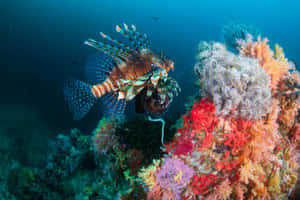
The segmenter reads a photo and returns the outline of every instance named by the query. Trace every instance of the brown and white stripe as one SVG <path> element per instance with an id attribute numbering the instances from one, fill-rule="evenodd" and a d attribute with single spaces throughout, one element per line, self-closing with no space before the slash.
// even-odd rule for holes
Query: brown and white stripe
<path id="1" fill-rule="evenodd" d="M 108 93 L 112 92 L 116 90 L 116 88 L 112 81 L 111 81 L 109 77 L 102 83 L 97 85 L 92 86 L 92 91 L 93 95 L 97 98 L 99 98 L 105 94 Z"/>
<path id="2" fill-rule="evenodd" d="M 144 55 L 140 57 L 132 56 L 120 63 L 115 66 L 109 74 L 109 75 L 105 81 L 100 84 L 92 86 L 92 91 L 93 95 L 97 98 L 99 98 L 105 94 L 108 93 L 117 91 L 120 87 L 120 79 L 128 80 L 137 79 L 138 77 L 146 74 L 152 70 L 151 60 L 151 56 L 149 55 Z"/>

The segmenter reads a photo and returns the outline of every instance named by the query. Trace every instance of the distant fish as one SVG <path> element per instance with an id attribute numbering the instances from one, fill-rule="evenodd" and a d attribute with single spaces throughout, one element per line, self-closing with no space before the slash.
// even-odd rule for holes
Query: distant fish
<path id="1" fill-rule="evenodd" d="M 139 33 L 134 25 L 130 27 L 124 24 L 124 29 L 116 25 L 116 31 L 128 39 L 129 45 L 114 39 L 104 33 L 100 32 L 101 37 L 110 43 L 104 43 L 93 39 L 89 39 L 84 43 L 103 52 L 89 56 L 86 66 L 89 80 L 92 85 L 82 81 L 76 80 L 66 81 L 64 92 L 66 100 L 75 120 L 79 120 L 85 116 L 100 97 L 105 106 L 106 114 L 113 115 L 123 113 L 127 102 L 133 99 L 145 88 L 150 88 L 154 92 L 156 87 L 163 84 L 159 84 L 159 79 L 167 79 L 167 75 L 169 70 L 174 68 L 174 62 L 168 59 L 161 54 L 157 54 L 149 49 L 149 42 L 145 34 Z M 174 83 L 167 81 L 168 86 Z M 161 90 L 162 88 L 157 88 Z"/>
<path id="2" fill-rule="evenodd" d="M 155 16 L 152 16 L 152 20 L 156 21 L 157 22 L 158 22 L 160 18 Z"/>
<path id="3" fill-rule="evenodd" d="M 71 63 L 73 65 L 78 65 L 79 63 L 79 61 L 75 59 L 73 59 Z"/>

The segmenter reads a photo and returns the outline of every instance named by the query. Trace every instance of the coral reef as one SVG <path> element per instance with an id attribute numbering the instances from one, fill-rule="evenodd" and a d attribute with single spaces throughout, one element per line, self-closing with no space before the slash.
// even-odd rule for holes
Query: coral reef
<path id="1" fill-rule="evenodd" d="M 101 199 L 105 200 L 118 199 L 123 195 L 132 190 L 130 182 L 123 173 L 127 169 L 127 165 L 125 157 L 131 157 L 118 149 L 104 154 L 96 153 L 93 149 L 92 136 L 83 134 L 77 129 L 72 129 L 69 136 L 60 134 L 55 141 L 50 144 L 51 150 L 48 155 L 47 163 L 45 167 L 38 169 L 33 169 L 18 165 L 10 170 L 6 179 L 8 194 L 14 195 L 18 199 L 39 199 L 48 200 L 53 199 L 64 200 L 73 199 L 78 200 Z M 120 168 L 123 161 L 124 170 Z"/>
<path id="2" fill-rule="evenodd" d="M 132 121 L 126 121 L 123 117 L 115 118 L 102 118 L 95 129 L 91 134 L 86 134 L 76 129 L 72 129 L 69 134 L 60 134 L 50 144 L 45 166 L 32 168 L 14 160 L 13 141 L 8 135 L 6 129 L 0 130 L 0 199 L 13 200 L 17 199 L 28 200 L 34 199 L 51 200 L 170 200 L 227 200 L 259 199 L 270 200 L 296 199 L 300 189 L 299 173 L 300 127 L 300 76 L 293 64 L 286 59 L 282 48 L 276 45 L 273 51 L 269 46 L 266 39 L 255 39 L 248 34 L 250 30 L 240 25 L 240 31 L 233 30 L 228 36 L 233 41 L 237 54 L 227 51 L 225 44 L 201 42 L 199 46 L 199 52 L 194 70 L 199 79 L 200 92 L 189 99 L 186 104 L 187 112 L 175 123 L 166 121 L 164 142 L 162 148 L 160 135 L 161 129 L 160 124 L 138 118 Z M 149 94 L 151 106 L 160 101 L 167 104 L 172 100 L 173 96 L 179 88 L 170 78 L 165 83 L 161 83 L 164 90 Z M 146 89 L 144 95 L 148 96 Z"/>
<path id="3" fill-rule="evenodd" d="M 200 97 L 195 99 L 191 107 L 178 123 L 182 126 L 178 129 L 173 140 L 164 146 L 166 153 L 161 160 L 156 160 L 148 167 L 142 169 L 138 175 L 148 188 L 148 199 L 170 199 L 196 200 L 203 199 L 211 200 L 226 199 L 296 199 L 295 195 L 300 186 L 296 186 L 299 172 L 299 108 L 300 104 L 299 97 L 299 76 L 297 70 L 289 71 L 290 64 L 284 56 L 282 49 L 276 46 L 275 53 L 263 42 L 258 38 L 257 42 L 253 42 L 254 47 L 263 43 L 263 48 L 252 48 L 248 39 L 239 43 L 239 55 L 228 52 L 223 44 L 217 43 L 210 43 L 202 42 L 199 46 L 198 62 L 195 67 L 195 71 L 199 78 L 200 85 L 202 89 Z M 169 166 L 163 182 L 159 173 L 165 170 L 165 165 Z M 173 184 L 182 186 L 173 190 Z M 167 164 L 172 160 L 176 160 L 173 165 Z"/>

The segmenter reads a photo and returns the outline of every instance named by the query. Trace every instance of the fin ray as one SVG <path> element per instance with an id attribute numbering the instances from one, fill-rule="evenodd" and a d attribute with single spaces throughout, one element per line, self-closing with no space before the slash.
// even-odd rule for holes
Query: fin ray
<path id="1" fill-rule="evenodd" d="M 112 94 L 106 94 L 101 98 L 102 106 L 102 110 L 105 116 L 118 116 L 123 114 L 125 110 L 126 106 L 126 101 L 125 99 L 121 99 L 119 100 Z"/>
<path id="2" fill-rule="evenodd" d="M 111 56 L 107 55 L 102 52 L 97 52 L 88 57 L 88 58 L 85 65 L 85 74 L 88 80 L 93 84 L 97 84 L 101 83 L 106 79 L 108 75 L 114 67 L 115 66 L 113 58 Z"/>
<path id="3" fill-rule="evenodd" d="M 135 26 L 133 24 L 130 28 L 127 24 L 123 23 L 124 29 L 120 28 L 120 26 L 117 26 L 116 28 L 117 32 L 118 32 L 127 38 L 136 51 L 140 52 L 143 50 L 148 49 L 149 42 L 146 35 L 145 34 L 143 35 L 138 32 L 137 31 Z"/>

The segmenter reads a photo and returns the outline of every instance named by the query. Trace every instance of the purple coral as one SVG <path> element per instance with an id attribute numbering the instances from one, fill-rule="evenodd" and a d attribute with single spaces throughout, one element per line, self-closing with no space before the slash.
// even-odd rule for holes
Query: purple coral
<path id="1" fill-rule="evenodd" d="M 193 168 L 192 168 L 187 165 L 181 160 L 177 158 L 167 158 L 165 161 L 164 165 L 155 173 L 156 179 L 160 184 L 161 187 L 167 190 L 171 190 L 174 195 L 175 199 L 180 199 L 180 195 L 186 186 L 188 182 L 193 176 L 194 172 Z"/>

